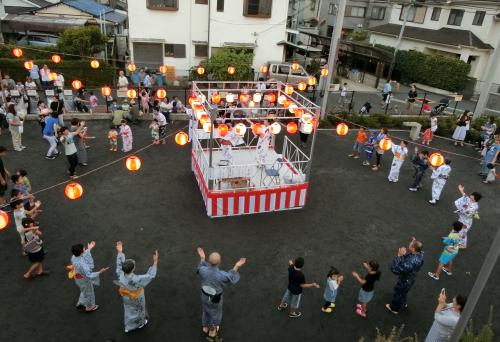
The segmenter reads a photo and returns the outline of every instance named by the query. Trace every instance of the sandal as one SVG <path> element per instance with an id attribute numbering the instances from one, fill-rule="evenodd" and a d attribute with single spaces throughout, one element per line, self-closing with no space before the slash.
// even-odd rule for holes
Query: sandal
<path id="1" fill-rule="evenodd" d="M 86 314 L 87 313 L 90 313 L 95 311 L 98 310 L 99 306 L 100 305 L 94 305 L 94 307 L 90 309 L 91 310 L 85 309 Z"/>
<path id="2" fill-rule="evenodd" d="M 277 311 L 282 311 L 286 309 L 288 306 L 288 304 L 286 303 L 282 303 L 284 304 L 280 304 L 277 309 L 279 310 Z"/>
<path id="3" fill-rule="evenodd" d="M 364 310 L 361 309 L 357 309 L 356 312 L 356 314 L 364 318 L 366 318 L 366 313 L 362 311 Z"/>

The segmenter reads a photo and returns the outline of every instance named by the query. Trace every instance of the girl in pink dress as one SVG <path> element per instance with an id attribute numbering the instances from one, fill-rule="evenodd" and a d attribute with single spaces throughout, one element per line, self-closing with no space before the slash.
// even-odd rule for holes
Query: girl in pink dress
<path id="1" fill-rule="evenodd" d="M 131 129 L 127 124 L 127 121 L 122 119 L 120 129 L 120 133 L 122 140 L 122 151 L 125 152 L 129 152 L 133 149 L 132 148 L 133 137 Z"/>
<path id="2" fill-rule="evenodd" d="M 142 90 L 141 95 L 141 101 L 142 109 L 144 114 L 148 114 L 149 112 L 149 102 L 150 98 L 148 93 L 146 90 Z"/>

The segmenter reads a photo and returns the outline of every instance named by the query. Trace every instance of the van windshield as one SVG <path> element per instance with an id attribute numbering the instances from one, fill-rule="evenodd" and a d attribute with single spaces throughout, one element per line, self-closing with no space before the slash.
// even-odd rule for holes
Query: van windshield
<path id="1" fill-rule="evenodd" d="M 292 70 L 292 74 L 296 76 L 307 76 L 307 74 L 303 68 L 301 67 L 300 66 L 299 70 Z"/>
<path id="2" fill-rule="evenodd" d="M 290 69 L 288 65 L 279 65 L 278 69 L 278 73 L 281 74 L 283 74 L 288 75 L 290 70 Z"/>

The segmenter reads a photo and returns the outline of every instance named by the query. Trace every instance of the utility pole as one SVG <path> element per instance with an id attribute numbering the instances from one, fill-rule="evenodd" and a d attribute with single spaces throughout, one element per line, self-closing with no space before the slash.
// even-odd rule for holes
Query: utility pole
<path id="1" fill-rule="evenodd" d="M 336 17 L 336 21 L 332 35 L 331 39 L 329 55 L 328 62 L 328 68 L 329 72 L 326 78 L 324 86 L 325 90 L 324 91 L 321 109 L 321 119 L 325 118 L 326 114 L 328 99 L 328 95 L 331 81 L 334 77 L 336 73 L 336 64 L 337 52 L 342 30 L 346 4 L 347 0 L 339 0 L 337 13 Z"/>
<path id="2" fill-rule="evenodd" d="M 412 8 L 415 8 L 415 0 L 413 0 L 408 4 L 408 8 L 404 17 L 404 20 L 402 25 L 400 31 L 396 44 L 391 62 L 388 73 L 387 81 L 391 81 L 392 75 L 394 69 L 396 58 L 397 53 L 400 47 L 405 28 L 409 18 L 409 14 L 410 14 Z M 402 7 L 404 10 L 405 5 L 403 2 Z"/>
<path id="3" fill-rule="evenodd" d="M 490 58 L 487 68 L 484 70 L 488 70 L 488 71 L 482 85 L 479 98 L 473 116 L 475 117 L 483 115 L 488 101 L 492 85 L 493 85 L 493 76 L 498 73 L 499 64 L 498 61 L 500 58 L 500 39 Z"/>

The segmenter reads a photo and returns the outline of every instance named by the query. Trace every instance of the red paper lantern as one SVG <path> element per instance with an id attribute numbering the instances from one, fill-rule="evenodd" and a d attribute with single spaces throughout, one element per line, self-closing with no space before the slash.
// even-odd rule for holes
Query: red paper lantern
<path id="1" fill-rule="evenodd" d="M 221 100 L 221 97 L 219 93 L 213 93 L 211 97 L 212 103 L 217 104 L 219 104 Z"/>
<path id="2" fill-rule="evenodd" d="M 79 183 L 75 182 L 70 182 L 72 183 L 67 184 L 65 188 L 65 194 L 68 199 L 74 200 L 80 198 L 83 194 L 83 188 Z"/>
<path id="3" fill-rule="evenodd" d="M 233 66 L 229 66 L 227 70 L 228 74 L 232 75 L 236 72 L 236 68 Z"/>
<path id="4" fill-rule="evenodd" d="M 266 100 L 271 103 L 274 103 L 276 100 L 276 94 L 272 93 L 268 93 L 270 94 L 265 95 Z"/>
<path id="5" fill-rule="evenodd" d="M 296 109 L 295 110 L 293 114 L 296 115 L 294 116 L 300 118 L 305 112 L 302 108 L 298 108 Z"/>
<path id="6" fill-rule="evenodd" d="M 164 65 L 160 65 L 158 70 L 159 70 L 160 73 L 165 74 L 167 71 L 167 67 Z"/>
<path id="7" fill-rule="evenodd" d="M 156 97 L 159 99 L 164 99 L 166 97 L 167 93 L 165 89 L 161 89 L 161 88 L 156 91 Z"/>
<path id="8" fill-rule="evenodd" d="M 345 136 L 348 132 L 349 128 L 348 127 L 345 123 L 341 123 L 337 125 L 336 130 L 337 134 L 341 136 Z"/>
<path id="9" fill-rule="evenodd" d="M 428 159 L 430 164 L 434 167 L 438 167 L 442 165 L 444 162 L 444 158 L 442 154 L 437 152 L 431 154 Z"/>
<path id="10" fill-rule="evenodd" d="M 296 62 L 294 62 L 293 64 L 292 62 L 291 68 L 294 72 L 295 71 L 299 70 L 300 66 L 300 64 Z"/>
<path id="11" fill-rule="evenodd" d="M 12 54 L 17 58 L 21 58 L 23 55 L 24 54 L 22 49 L 18 48 L 14 48 L 12 51 Z"/>
<path id="12" fill-rule="evenodd" d="M 179 131 L 175 136 L 175 141 L 177 144 L 182 146 L 188 143 L 189 138 L 188 134 L 183 131 Z"/>
<path id="13" fill-rule="evenodd" d="M 112 90 L 109 86 L 105 86 L 101 88 L 101 93 L 103 97 L 107 97 L 111 95 L 112 91 Z"/>
<path id="14" fill-rule="evenodd" d="M 286 127 L 288 133 L 293 134 L 295 134 L 297 132 L 298 128 L 297 123 L 293 121 L 292 121 L 288 123 Z"/>
<path id="15" fill-rule="evenodd" d="M 304 82 L 299 82 L 297 86 L 297 88 L 301 91 L 302 91 L 306 90 L 307 86 L 308 85 Z"/>
<path id="16" fill-rule="evenodd" d="M 9 224 L 10 219 L 8 214 L 5 211 L 1 210 L 0 211 L 0 230 L 6 229 Z"/>
<path id="17" fill-rule="evenodd" d="M 137 97 L 137 93 L 136 90 L 132 89 L 129 89 L 127 92 L 127 97 L 130 99 L 135 99 Z"/>
<path id="18" fill-rule="evenodd" d="M 55 64 L 59 64 L 62 60 L 62 59 L 59 54 L 55 54 L 51 56 L 51 61 Z"/>
<path id="19" fill-rule="evenodd" d="M 328 68 L 326 67 L 325 67 L 321 69 L 321 73 L 320 71 L 322 77 L 324 77 L 328 76 L 329 72 Z"/>
<path id="20" fill-rule="evenodd" d="M 267 73 L 268 71 L 268 66 L 266 65 L 264 65 L 260 67 L 260 72 L 263 73 Z"/>
<path id="21" fill-rule="evenodd" d="M 72 87 L 76 90 L 77 90 L 81 89 L 83 85 L 81 81 L 79 80 L 73 80 L 72 83 Z"/>
<path id="22" fill-rule="evenodd" d="M 139 157 L 135 156 L 131 156 L 126 159 L 126 165 L 127 169 L 133 172 L 134 172 L 140 169 L 142 164 L 142 163 Z"/>
<path id="23" fill-rule="evenodd" d="M 191 96 L 188 98 L 188 102 L 190 106 L 193 106 L 193 102 L 196 101 L 197 101 L 197 97 L 193 96 Z"/>
<path id="24" fill-rule="evenodd" d="M 247 103 L 248 102 L 250 97 L 249 94 L 243 93 L 241 93 L 239 97 L 240 101 L 240 102 L 245 103 Z"/>
<path id="25" fill-rule="evenodd" d="M 129 71 L 129 72 L 133 72 L 137 69 L 136 68 L 135 64 L 131 63 L 127 66 L 127 67 Z"/>
<path id="26" fill-rule="evenodd" d="M 285 99 L 282 105 L 283 105 L 284 108 L 288 108 L 290 105 L 291 103 L 292 105 L 292 101 L 288 99 Z"/>
<path id="27" fill-rule="evenodd" d="M 203 114 L 201 115 L 199 120 L 201 125 L 204 125 L 205 123 L 210 121 L 210 117 L 206 114 Z"/>
<path id="28" fill-rule="evenodd" d="M 223 137 L 227 135 L 229 131 L 229 127 L 225 124 L 220 124 L 218 127 L 218 131 L 220 136 Z"/>
<path id="29" fill-rule="evenodd" d="M 23 65 L 25 69 L 30 70 L 33 68 L 33 62 L 30 60 L 26 60 Z"/>
<path id="30" fill-rule="evenodd" d="M 381 140 L 380 139 L 379 146 L 382 150 L 386 151 L 390 150 L 392 146 L 392 142 L 391 139 L 386 137 Z"/>
<path id="31" fill-rule="evenodd" d="M 53 72 L 50 72 L 49 75 L 49 80 L 51 81 L 55 81 L 57 78 L 57 73 Z"/>
<path id="32" fill-rule="evenodd" d="M 196 73 L 201 76 L 202 75 L 205 73 L 205 68 L 201 66 L 198 66 L 196 69 Z"/>
<path id="33" fill-rule="evenodd" d="M 92 60 L 91 60 L 90 64 L 91 68 L 95 69 L 99 68 L 100 64 L 100 62 L 98 60 L 94 59 Z"/>
<path id="34" fill-rule="evenodd" d="M 264 133 L 264 127 L 263 125 L 259 123 L 256 123 L 252 125 L 252 132 L 256 135 L 260 135 Z"/>

